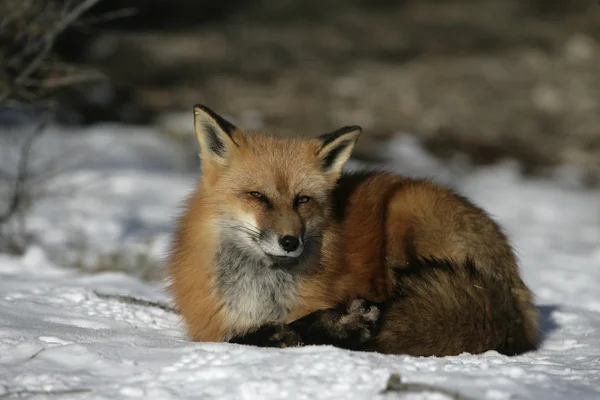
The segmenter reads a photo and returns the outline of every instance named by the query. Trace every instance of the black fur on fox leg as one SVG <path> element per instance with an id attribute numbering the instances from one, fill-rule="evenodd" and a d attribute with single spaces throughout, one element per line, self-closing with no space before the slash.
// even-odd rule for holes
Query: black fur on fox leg
<path id="1" fill-rule="evenodd" d="M 360 298 L 355 298 L 345 304 L 341 304 L 334 308 L 314 312 L 289 324 L 292 329 L 300 335 L 305 345 L 330 345 L 351 350 L 360 350 L 366 348 L 374 339 L 380 327 L 380 306 L 376 303 Z"/>
<path id="2" fill-rule="evenodd" d="M 265 324 L 257 329 L 242 335 L 236 336 L 229 340 L 230 343 L 249 345 L 260 347 L 280 347 L 280 348 L 301 346 L 303 345 L 300 335 L 297 333 L 286 324 Z"/>
<path id="3" fill-rule="evenodd" d="M 289 324 L 266 324 L 254 331 L 235 337 L 228 342 L 250 345 L 261 347 L 295 347 L 305 345 L 329 345 L 352 350 L 361 350 L 374 339 L 380 327 L 380 309 L 377 304 L 357 297 L 346 304 L 341 304 L 334 308 L 316 311 Z"/>

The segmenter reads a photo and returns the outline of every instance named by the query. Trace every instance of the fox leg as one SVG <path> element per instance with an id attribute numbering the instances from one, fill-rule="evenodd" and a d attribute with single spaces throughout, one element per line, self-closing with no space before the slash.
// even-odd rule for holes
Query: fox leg
<path id="1" fill-rule="evenodd" d="M 298 347 L 303 345 L 301 336 L 286 324 L 269 323 L 259 327 L 253 331 L 248 332 L 244 334 L 235 336 L 229 340 L 229 343 L 248 345 L 260 347 L 277 347 L 281 348 L 290 347 Z"/>
<path id="2" fill-rule="evenodd" d="M 378 304 L 357 297 L 346 304 L 341 304 L 333 308 L 316 311 L 288 324 L 266 324 L 254 331 L 235 337 L 229 341 L 233 343 L 252 345 L 262 347 L 294 347 L 306 345 L 329 345 L 352 350 L 359 350 L 374 339 L 377 334 L 380 323 L 380 310 Z"/>

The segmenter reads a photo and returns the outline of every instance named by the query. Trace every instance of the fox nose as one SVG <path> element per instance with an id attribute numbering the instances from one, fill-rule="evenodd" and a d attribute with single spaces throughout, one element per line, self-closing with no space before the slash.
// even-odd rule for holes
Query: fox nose
<path id="1" fill-rule="evenodd" d="M 292 252 L 296 250 L 299 246 L 300 242 L 299 239 L 293 236 L 285 235 L 287 236 L 284 236 L 279 239 L 279 243 L 283 250 L 287 252 Z"/>

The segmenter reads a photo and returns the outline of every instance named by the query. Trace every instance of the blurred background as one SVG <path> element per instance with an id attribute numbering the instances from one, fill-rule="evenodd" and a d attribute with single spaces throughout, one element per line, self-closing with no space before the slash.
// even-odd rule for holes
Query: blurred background
<path id="1" fill-rule="evenodd" d="M 100 0 L 58 36 L 52 53 L 55 60 L 86 70 L 63 82 L 52 94 L 59 106 L 59 121 L 66 124 L 87 124 L 104 120 L 135 124 L 155 124 L 174 134 L 190 131 L 190 106 L 201 101 L 246 127 L 284 133 L 315 134 L 346 124 L 362 124 L 366 133 L 358 156 L 378 159 L 377 145 L 400 130 L 420 137 L 427 149 L 445 160 L 461 153 L 474 163 L 492 163 L 507 157 L 519 160 L 525 173 L 542 173 L 546 167 L 568 162 L 586 170 L 589 183 L 598 183 L 600 158 L 600 6 L 596 0 L 302 0 L 215 1 L 197 0 Z M 27 23 L 36 13 L 78 2 L 2 0 L 9 12 L 29 7 L 19 15 L 23 30 L 44 29 L 50 20 Z M 19 43 L 26 35 L 3 25 L 2 46 Z M 51 71 L 46 71 L 46 89 L 53 87 Z M 5 67 L 2 79 L 11 78 Z"/>
<path id="2" fill-rule="evenodd" d="M 197 153 L 192 128 L 191 110 L 194 103 L 203 103 L 240 125 L 282 134 L 317 135 L 352 123 L 365 128 L 355 155 L 357 159 L 387 162 L 392 155 L 386 150 L 397 135 L 408 135 L 443 165 L 482 166 L 513 159 L 524 176 L 548 176 L 557 167 L 567 165 L 577 172 L 577 181 L 588 187 L 600 184 L 600 4 L 595 0 L 254 0 L 0 0 L 0 123 L 4 134 L 45 114 L 72 134 L 86 134 L 85 126 L 114 124 L 148 128 L 176 142 L 183 151 L 183 164 L 197 168 Z M 21 158 L 0 153 L 4 160 L 4 182 L 25 181 L 18 172 Z M 12 204 L 12 189 L 8 189 L 5 204 Z M 34 139 L 22 139 L 22 150 Z"/>

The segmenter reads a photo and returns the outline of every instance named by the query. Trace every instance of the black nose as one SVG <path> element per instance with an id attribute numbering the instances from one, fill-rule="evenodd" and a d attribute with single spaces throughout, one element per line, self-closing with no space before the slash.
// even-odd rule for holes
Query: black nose
<path id="1" fill-rule="evenodd" d="M 287 235 L 280 238 L 279 242 L 282 248 L 287 252 L 292 252 L 296 250 L 299 246 L 300 243 L 298 238 L 291 236 Z"/>

